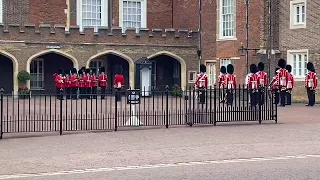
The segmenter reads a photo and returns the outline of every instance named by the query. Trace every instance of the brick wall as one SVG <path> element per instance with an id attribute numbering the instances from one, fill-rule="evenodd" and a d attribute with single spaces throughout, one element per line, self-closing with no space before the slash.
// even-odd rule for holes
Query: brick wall
<path id="1" fill-rule="evenodd" d="M 6 23 L 16 24 L 25 23 L 29 21 L 29 10 L 30 12 L 29 0 L 3 0 L 3 22 Z"/>
<path id="2" fill-rule="evenodd" d="M 49 25 L 50 23 L 57 24 L 65 24 L 66 22 L 66 16 L 64 12 L 64 9 L 66 9 L 66 0 L 56 0 L 52 1 L 44 0 L 30 0 L 30 19 L 29 23 L 38 24 L 44 23 L 44 24 L 48 23 Z"/>

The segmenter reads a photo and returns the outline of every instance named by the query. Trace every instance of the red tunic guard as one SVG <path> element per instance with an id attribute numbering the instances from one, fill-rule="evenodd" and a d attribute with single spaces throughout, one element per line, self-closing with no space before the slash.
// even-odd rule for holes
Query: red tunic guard
<path id="1" fill-rule="evenodd" d="M 315 73 L 311 71 L 309 71 L 306 76 L 305 79 L 305 86 L 306 88 L 310 88 L 311 90 L 315 90 L 317 88 L 318 84 L 318 79 L 316 73 Z"/>
<path id="2" fill-rule="evenodd" d="M 208 85 L 208 76 L 206 74 L 202 73 L 201 73 L 197 75 L 197 79 L 196 84 L 197 89 L 203 88 L 207 89 Z"/>
<path id="3" fill-rule="evenodd" d="M 91 76 L 87 74 L 84 76 L 84 87 L 86 88 L 90 88 L 91 86 Z"/>
<path id="4" fill-rule="evenodd" d="M 235 89 L 236 87 L 236 76 L 233 74 L 228 74 L 226 77 L 226 83 L 227 89 Z"/>
<path id="5" fill-rule="evenodd" d="M 106 87 L 107 85 L 107 75 L 103 73 L 99 75 L 99 81 L 100 87 Z"/>
<path id="6" fill-rule="evenodd" d="M 96 75 L 92 75 L 91 80 L 91 87 L 97 87 L 98 85 L 98 79 Z"/>
<path id="7" fill-rule="evenodd" d="M 260 79 L 258 74 L 252 74 L 249 78 L 248 84 L 248 88 L 251 89 L 258 89 L 260 85 Z"/>
<path id="8" fill-rule="evenodd" d="M 116 88 L 120 88 L 124 87 L 124 76 L 120 74 L 116 74 L 114 78 L 114 87 Z"/>
<path id="9" fill-rule="evenodd" d="M 64 84 L 63 77 L 60 73 L 59 75 L 56 75 L 55 78 L 56 87 L 62 89 L 60 88 L 64 88 Z"/>

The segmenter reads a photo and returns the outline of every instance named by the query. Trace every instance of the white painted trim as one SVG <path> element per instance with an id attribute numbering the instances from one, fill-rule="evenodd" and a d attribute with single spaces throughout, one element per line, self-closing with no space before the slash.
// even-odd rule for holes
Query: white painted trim
<path id="1" fill-rule="evenodd" d="M 126 1 L 130 1 L 141 2 L 141 17 L 142 15 L 141 20 L 141 28 L 147 28 L 147 0 L 125 0 Z M 119 0 L 119 27 L 123 27 L 123 2 L 124 0 Z M 126 28 L 123 28 L 123 32 L 124 30 Z"/>
<path id="2" fill-rule="evenodd" d="M 147 57 L 149 59 L 151 59 L 158 56 L 162 55 L 166 55 L 171 57 L 175 59 L 180 62 L 181 68 L 181 87 L 183 91 L 185 87 L 186 89 L 187 80 L 186 76 L 187 76 L 186 64 L 185 60 L 180 57 L 177 55 L 168 51 L 161 51 L 159 52 L 158 52 Z"/>
<path id="3" fill-rule="evenodd" d="M 205 63 L 209 62 L 207 63 L 213 63 L 217 62 L 218 58 L 210 60 L 204 60 Z"/>
<path id="4" fill-rule="evenodd" d="M 99 26 L 108 26 L 108 5 L 107 0 L 102 0 L 101 3 L 101 25 Z M 82 32 L 84 28 L 83 24 L 82 23 L 82 0 L 77 0 L 76 6 L 77 12 L 77 16 L 76 21 L 77 19 L 77 25 L 81 28 L 79 28 L 81 33 Z M 99 28 L 95 27 L 95 31 Z M 86 27 L 88 27 L 87 25 Z"/>
<path id="5" fill-rule="evenodd" d="M 240 57 L 233 57 L 229 58 L 232 60 L 240 60 Z"/>
<path id="6" fill-rule="evenodd" d="M 236 0 L 234 0 L 233 17 L 233 36 L 229 36 L 225 37 L 223 36 L 222 15 L 222 1 L 224 0 L 216 0 L 218 1 L 217 10 L 218 11 L 217 14 L 220 14 L 216 17 L 218 18 L 217 22 L 218 32 L 216 41 L 232 41 L 237 40 L 236 34 L 237 26 L 236 20 L 237 12 L 237 8 L 236 4 L 237 4 Z"/>
<path id="7" fill-rule="evenodd" d="M 18 81 L 17 77 L 19 72 L 18 65 L 18 61 L 14 56 L 9 53 L 6 52 L 2 50 L 0 50 L 0 55 L 2 55 L 8 58 L 12 61 L 13 65 L 13 95 L 17 95 L 18 93 Z"/>
<path id="8" fill-rule="evenodd" d="M 309 59 L 309 50 L 307 49 L 302 49 L 300 50 L 287 50 L 287 64 L 288 64 L 292 65 L 292 72 L 293 70 L 293 66 L 292 56 L 295 54 L 307 54 L 307 59 Z M 304 75 L 298 77 L 294 77 L 295 81 L 303 81 L 305 80 L 304 77 L 301 77 Z"/>
<path id="9" fill-rule="evenodd" d="M 307 20 L 307 1 L 305 0 L 294 0 L 290 1 L 290 29 L 297 29 L 306 28 Z M 305 5 L 305 22 L 302 24 L 295 24 L 295 12 L 294 5 L 297 4 L 301 4 L 299 3 L 304 3 Z"/>
<path id="10" fill-rule="evenodd" d="M 34 58 L 36 59 L 32 59 L 34 60 L 30 62 L 30 66 L 32 62 L 37 61 L 39 62 L 42 61 L 42 74 L 41 72 L 43 80 L 42 82 L 45 82 L 44 81 L 44 73 L 45 75 L 44 71 L 45 73 L 44 64 L 44 59 L 42 58 Z M 44 83 L 43 83 L 43 87 L 37 87 L 35 88 L 31 87 L 31 86 L 30 84 L 30 89 L 33 90 L 43 90 L 44 88 Z M 37 63 L 37 71 L 39 72 L 39 63 Z M 39 73 L 34 73 L 35 74 L 38 76 Z M 32 77 L 31 71 L 30 74 Z M 30 78 L 30 82 L 31 84 L 31 80 Z"/>
<path id="11" fill-rule="evenodd" d="M 90 68 L 89 67 L 91 61 L 100 57 L 104 55 L 111 54 L 118 56 L 122 58 L 128 62 L 129 66 L 129 83 L 130 87 L 134 87 L 134 61 L 128 56 L 120 52 L 112 50 L 107 50 L 102 52 L 101 52 L 89 58 L 87 62 L 86 63 L 86 68 Z"/>
<path id="12" fill-rule="evenodd" d="M 0 23 L 3 23 L 3 0 L 0 0 Z"/>

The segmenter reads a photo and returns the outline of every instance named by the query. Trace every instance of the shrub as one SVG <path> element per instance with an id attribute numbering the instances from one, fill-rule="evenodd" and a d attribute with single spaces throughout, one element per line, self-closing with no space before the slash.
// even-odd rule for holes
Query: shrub
<path id="1" fill-rule="evenodd" d="M 29 73 L 25 71 L 21 71 L 18 73 L 18 77 L 17 77 L 19 82 L 21 83 L 25 83 L 29 80 L 30 80 L 31 77 Z"/>
<path id="2" fill-rule="evenodd" d="M 172 96 L 181 97 L 183 96 L 183 92 L 180 86 L 176 84 L 172 87 Z"/>

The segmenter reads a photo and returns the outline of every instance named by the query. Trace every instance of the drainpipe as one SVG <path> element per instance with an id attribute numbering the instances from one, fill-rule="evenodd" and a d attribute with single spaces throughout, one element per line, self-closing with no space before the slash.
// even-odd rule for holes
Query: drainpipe
<path id="1" fill-rule="evenodd" d="M 200 73 L 200 65 L 202 62 L 202 0 L 199 0 L 199 41 L 198 48 L 199 64 L 198 69 Z"/>
<path id="2" fill-rule="evenodd" d="M 108 29 L 109 33 L 112 33 L 113 17 L 113 0 L 108 0 Z"/>
<path id="3" fill-rule="evenodd" d="M 65 31 L 67 31 L 68 32 L 70 28 L 70 0 L 66 0 L 67 9 L 65 9 L 66 19 L 66 24 Z"/>

